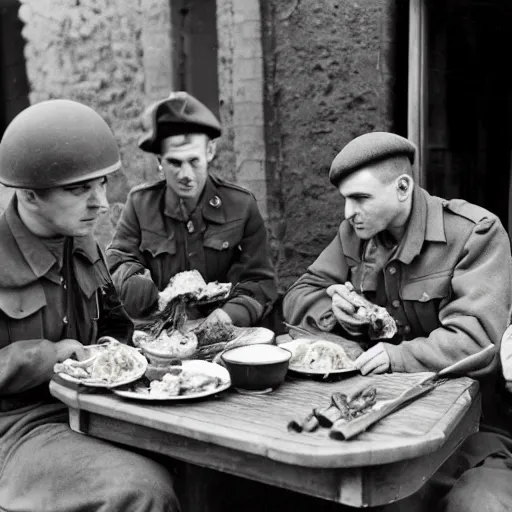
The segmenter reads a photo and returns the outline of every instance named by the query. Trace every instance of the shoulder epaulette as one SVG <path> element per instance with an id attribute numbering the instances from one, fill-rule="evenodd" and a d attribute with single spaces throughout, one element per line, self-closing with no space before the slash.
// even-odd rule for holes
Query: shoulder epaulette
<path id="1" fill-rule="evenodd" d="M 485 219 L 491 220 L 495 219 L 495 215 L 480 206 L 473 204 L 461 199 L 455 199 L 443 202 L 443 206 L 450 211 L 455 214 L 465 218 L 475 223 L 475 224 L 479 223 Z"/>
<path id="2" fill-rule="evenodd" d="M 253 194 L 250 190 L 232 182 L 227 181 L 217 176 L 210 174 L 210 176 L 215 185 L 220 186 L 225 186 L 225 187 L 240 191 L 250 195 L 254 195 Z"/>
<path id="3" fill-rule="evenodd" d="M 157 188 L 166 182 L 164 181 L 166 180 L 159 180 L 155 181 L 145 182 L 137 185 L 131 188 L 130 193 L 130 194 L 144 190 L 152 189 L 153 188 Z"/>

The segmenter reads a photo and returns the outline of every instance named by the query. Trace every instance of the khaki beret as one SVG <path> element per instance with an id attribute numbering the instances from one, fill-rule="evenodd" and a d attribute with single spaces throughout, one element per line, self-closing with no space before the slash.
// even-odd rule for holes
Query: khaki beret
<path id="1" fill-rule="evenodd" d="M 415 158 L 416 146 L 407 139 L 395 134 L 387 132 L 372 132 L 360 136 L 354 139 L 343 148 L 334 159 L 331 165 L 329 173 L 329 179 L 335 186 L 339 186 L 342 180 L 352 173 L 368 165 L 397 156 L 407 156 L 412 164 Z"/>
<path id="2" fill-rule="evenodd" d="M 143 151 L 160 154 L 161 150 L 161 141 L 168 136 L 191 133 L 204 133 L 212 139 L 221 136 L 221 125 L 216 117 L 206 106 L 193 96 L 184 91 L 170 92 L 169 97 L 153 104 L 147 109 L 145 114 L 149 120 L 149 131 L 139 139 L 139 146 Z"/>

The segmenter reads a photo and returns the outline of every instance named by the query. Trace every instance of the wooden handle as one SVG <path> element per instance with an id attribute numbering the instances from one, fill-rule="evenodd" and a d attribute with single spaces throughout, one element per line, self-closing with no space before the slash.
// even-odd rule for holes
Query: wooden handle
<path id="1" fill-rule="evenodd" d="M 417 385 L 410 388 L 404 392 L 397 398 L 386 403 L 379 409 L 365 414 L 359 418 L 346 422 L 336 422 L 333 426 L 331 430 L 330 436 L 335 439 L 346 440 L 353 438 L 366 430 L 371 426 L 398 409 L 415 399 L 426 394 L 436 387 L 436 383 L 431 383 L 424 385 Z"/>

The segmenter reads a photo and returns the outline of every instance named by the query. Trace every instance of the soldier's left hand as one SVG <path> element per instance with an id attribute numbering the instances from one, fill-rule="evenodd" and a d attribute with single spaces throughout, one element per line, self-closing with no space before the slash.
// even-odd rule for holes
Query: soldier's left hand
<path id="1" fill-rule="evenodd" d="M 230 316 L 226 312 L 219 308 L 217 308 L 208 315 L 205 320 L 205 323 L 214 324 L 221 324 L 225 325 L 228 324 L 232 324 L 232 320 Z"/>
<path id="2" fill-rule="evenodd" d="M 370 373 L 375 373 L 375 374 L 387 372 L 390 368 L 390 359 L 383 343 L 378 343 L 366 351 L 357 358 L 354 363 L 357 368 L 361 371 L 362 375 L 366 375 Z"/>

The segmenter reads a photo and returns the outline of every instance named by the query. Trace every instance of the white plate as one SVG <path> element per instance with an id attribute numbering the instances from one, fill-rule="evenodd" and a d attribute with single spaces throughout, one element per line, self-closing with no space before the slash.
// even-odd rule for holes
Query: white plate
<path id="1" fill-rule="evenodd" d="M 143 376 L 147 368 L 148 362 L 146 358 L 135 348 L 129 346 L 125 346 L 132 351 L 133 355 L 141 364 L 141 369 L 130 377 L 115 383 L 116 384 L 110 384 L 96 380 L 88 379 L 80 379 L 64 373 L 57 374 L 64 380 L 90 387 L 105 388 L 113 388 L 131 383 L 137 380 Z M 94 346 L 87 347 L 91 353 L 91 357 L 97 349 L 99 350 L 100 345 L 92 345 Z"/>
<path id="2" fill-rule="evenodd" d="M 153 396 L 149 394 L 134 391 L 115 389 L 111 390 L 119 396 L 132 399 L 154 401 L 180 401 L 196 399 L 214 395 L 229 388 L 231 384 L 229 372 L 223 367 L 217 364 L 201 360 L 186 360 L 182 362 L 182 367 L 187 370 L 206 374 L 220 378 L 223 383 L 215 389 L 193 394 L 163 397 L 159 396 Z"/>
<path id="3" fill-rule="evenodd" d="M 356 367 L 346 368 L 337 370 L 329 371 L 324 371 L 308 369 L 305 369 L 301 367 L 296 367 L 291 364 L 289 366 L 289 370 L 299 373 L 307 375 L 323 376 L 343 374 L 348 373 L 352 373 L 358 371 Z M 306 340 L 300 339 L 296 339 L 291 341 L 285 342 L 278 345 L 280 347 L 290 351 L 293 355 L 297 347 L 302 344 L 306 342 Z M 315 341 L 319 341 L 319 339 L 314 339 L 309 342 L 314 343 Z"/>

